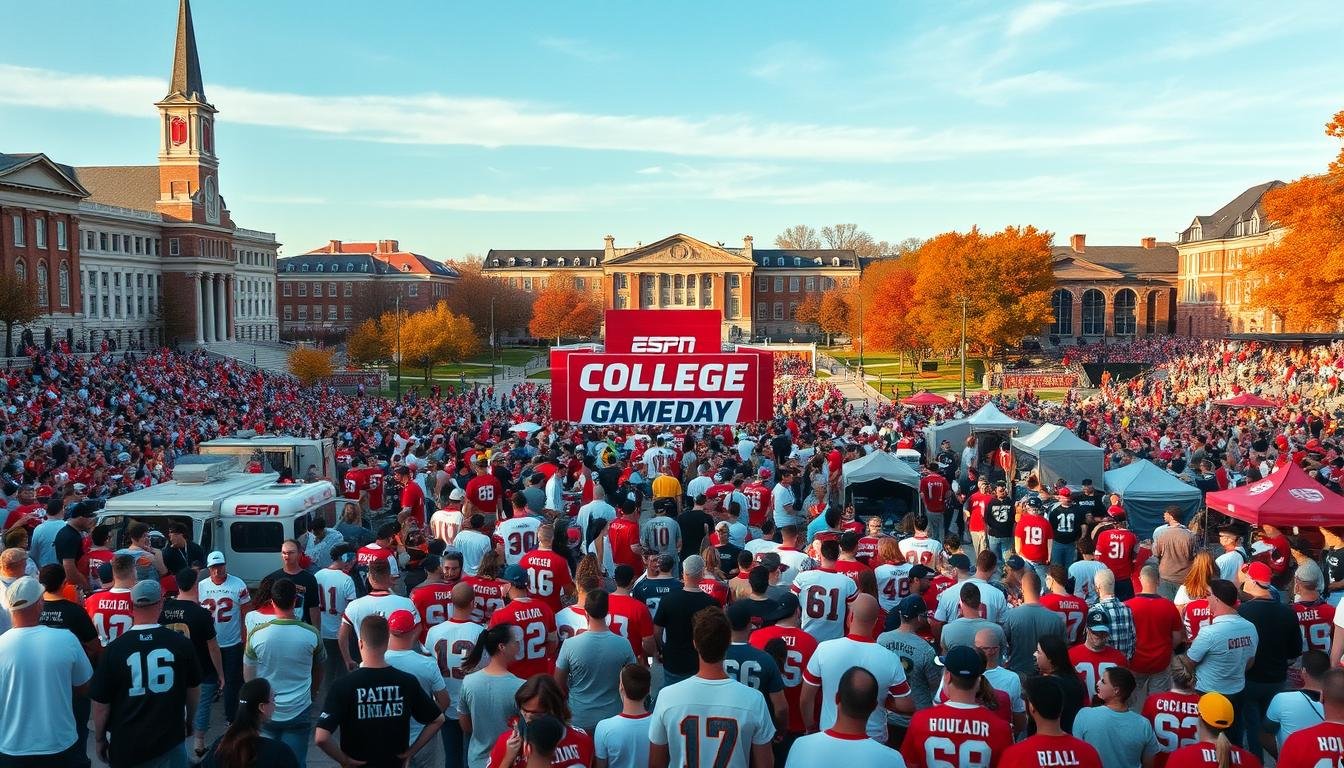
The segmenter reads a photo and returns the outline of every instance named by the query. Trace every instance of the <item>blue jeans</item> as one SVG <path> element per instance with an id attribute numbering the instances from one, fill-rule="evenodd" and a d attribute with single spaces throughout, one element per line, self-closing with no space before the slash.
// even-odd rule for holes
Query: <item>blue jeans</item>
<path id="1" fill-rule="evenodd" d="M 440 734 L 446 759 L 446 768 L 466 768 L 466 740 L 462 731 L 460 723 L 456 717 L 446 717 L 445 723 L 440 730 Z"/>
<path id="2" fill-rule="evenodd" d="M 219 681 L 217 677 L 213 679 L 203 679 L 200 685 L 198 702 L 193 721 L 193 726 L 195 733 L 202 737 L 208 732 L 210 721 L 211 707 L 219 691 Z"/>
<path id="3" fill-rule="evenodd" d="M 1077 543 L 1063 543 L 1052 541 L 1050 559 L 1051 563 L 1063 565 L 1066 569 L 1074 563 L 1077 557 Z"/>
<path id="4" fill-rule="evenodd" d="M 159 756 L 135 765 L 134 768 L 188 768 L 189 764 L 185 742 L 175 746 Z"/>
<path id="5" fill-rule="evenodd" d="M 295 755 L 300 766 L 307 765 L 306 757 L 313 727 L 311 716 L 311 705 L 303 710 L 298 716 L 286 721 L 270 721 L 262 726 L 261 731 L 265 736 L 279 740 L 291 749 Z"/>
<path id="6" fill-rule="evenodd" d="M 999 564 L 1002 565 L 1004 561 L 1004 552 L 1011 550 L 1014 546 L 1014 542 L 1012 537 L 1000 537 L 989 535 L 987 538 L 987 548 L 996 555 Z"/>

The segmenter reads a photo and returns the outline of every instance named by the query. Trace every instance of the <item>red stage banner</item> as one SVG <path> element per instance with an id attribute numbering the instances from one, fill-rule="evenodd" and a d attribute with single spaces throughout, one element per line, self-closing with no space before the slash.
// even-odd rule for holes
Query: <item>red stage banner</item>
<path id="1" fill-rule="evenodd" d="M 607 312 L 606 347 L 602 353 L 590 345 L 551 349 L 552 418 L 587 424 L 716 425 L 768 419 L 773 415 L 773 354 L 759 349 L 725 354 L 719 341 L 721 314 L 718 310 L 612 310 Z"/>

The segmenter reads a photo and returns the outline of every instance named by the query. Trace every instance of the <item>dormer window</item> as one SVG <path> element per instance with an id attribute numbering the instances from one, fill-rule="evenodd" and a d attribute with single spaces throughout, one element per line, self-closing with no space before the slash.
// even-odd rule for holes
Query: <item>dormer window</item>
<path id="1" fill-rule="evenodd" d="M 361 270 L 359 271 L 367 273 L 369 265 L 367 264 L 362 264 L 361 266 Z"/>
<path id="2" fill-rule="evenodd" d="M 330 271 L 334 273 L 336 273 L 340 272 L 340 265 L 338 264 L 333 264 Z"/>
<path id="3" fill-rule="evenodd" d="M 508 259 L 508 267 L 512 267 L 516 265 L 516 259 L 512 257 Z"/>
<path id="4" fill-rule="evenodd" d="M 403 264 L 401 267 L 401 271 L 405 273 L 411 272 L 410 271 L 410 265 L 408 264 Z"/>
<path id="5" fill-rule="evenodd" d="M 549 260 L 547 257 L 543 257 L 541 260 L 540 264 L 543 268 L 549 266 Z"/>
<path id="6" fill-rule="evenodd" d="M 532 266 L 533 264 L 533 260 L 531 257 L 527 257 L 526 259 L 525 257 L 524 264 L 527 266 Z"/>
<path id="7" fill-rule="evenodd" d="M 776 266 L 781 267 L 785 267 L 785 260 L 782 256 L 777 258 Z"/>
<path id="8" fill-rule="evenodd" d="M 347 262 L 345 266 L 345 272 L 351 272 L 355 271 L 353 263 Z"/>
<path id="9" fill-rule="evenodd" d="M 589 262 L 589 267 L 596 267 L 597 265 L 597 259 L 594 257 L 590 257 Z"/>
<path id="10" fill-rule="evenodd" d="M 818 257 L 815 261 L 816 266 L 821 266 L 824 264 L 823 263 L 822 259 Z"/>
<path id="11" fill-rule="evenodd" d="M 315 271 L 318 272 L 324 272 L 324 265 L 321 263 L 317 263 Z"/>
<path id="12" fill-rule="evenodd" d="M 794 266 L 797 267 L 801 266 L 801 258 L 799 257 L 794 257 Z"/>
<path id="13" fill-rule="evenodd" d="M 1247 230 L 1248 230 L 1246 234 L 1251 235 L 1257 234 L 1260 230 L 1260 220 L 1257 212 L 1248 223 Z"/>
<path id="14" fill-rule="evenodd" d="M 301 265 L 301 272 L 305 272 L 305 273 L 309 271 L 309 265 L 305 264 Z"/>
<path id="15" fill-rule="evenodd" d="M 562 267 L 566 266 L 566 259 L 562 257 L 557 259 L 557 266 Z"/>
<path id="16" fill-rule="evenodd" d="M 491 264 L 492 267 L 497 267 L 501 264 L 500 263 L 498 259 L 492 259 Z"/>
<path id="17" fill-rule="evenodd" d="M 1196 223 L 1190 228 L 1190 241 L 1199 241 L 1202 237 L 1202 228 L 1200 224 Z"/>
<path id="18" fill-rule="evenodd" d="M 841 265 L 841 261 L 839 257 L 832 257 L 832 267 L 838 267 Z"/>

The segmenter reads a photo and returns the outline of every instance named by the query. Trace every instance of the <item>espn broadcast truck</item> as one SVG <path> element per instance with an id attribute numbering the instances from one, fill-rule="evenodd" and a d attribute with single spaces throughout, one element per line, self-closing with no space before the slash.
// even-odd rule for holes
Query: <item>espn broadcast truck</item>
<path id="1" fill-rule="evenodd" d="M 337 475 L 334 441 L 330 438 L 312 439 L 281 435 L 261 435 L 246 429 L 228 437 L 223 437 L 201 443 L 198 447 L 199 454 L 208 456 L 223 455 L 235 457 L 237 471 L 257 473 L 281 473 L 288 469 L 291 478 L 298 480 L 304 479 L 310 467 L 316 467 L 318 477 L 336 481 Z"/>
<path id="2" fill-rule="evenodd" d="M 113 543 L 124 546 L 124 529 L 134 522 L 143 522 L 166 537 L 169 524 L 180 523 L 187 527 L 189 536 L 206 554 L 217 549 L 225 554 L 230 572 L 253 586 L 281 565 L 278 554 L 285 539 L 300 537 L 309 530 L 312 520 L 320 513 L 333 525 L 344 504 L 355 503 L 338 497 L 332 482 L 280 483 L 278 474 L 238 472 L 230 457 L 184 456 L 174 466 L 174 480 L 110 499 L 99 514 L 99 523 L 114 526 Z"/>

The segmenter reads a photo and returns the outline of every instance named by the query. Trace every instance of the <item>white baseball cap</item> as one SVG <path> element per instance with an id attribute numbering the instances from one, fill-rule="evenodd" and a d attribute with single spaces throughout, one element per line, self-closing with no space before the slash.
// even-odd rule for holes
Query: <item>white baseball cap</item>
<path id="1" fill-rule="evenodd" d="M 207 556 L 206 563 L 207 567 L 226 565 L 226 560 L 224 554 L 219 551 L 213 551 Z"/>

